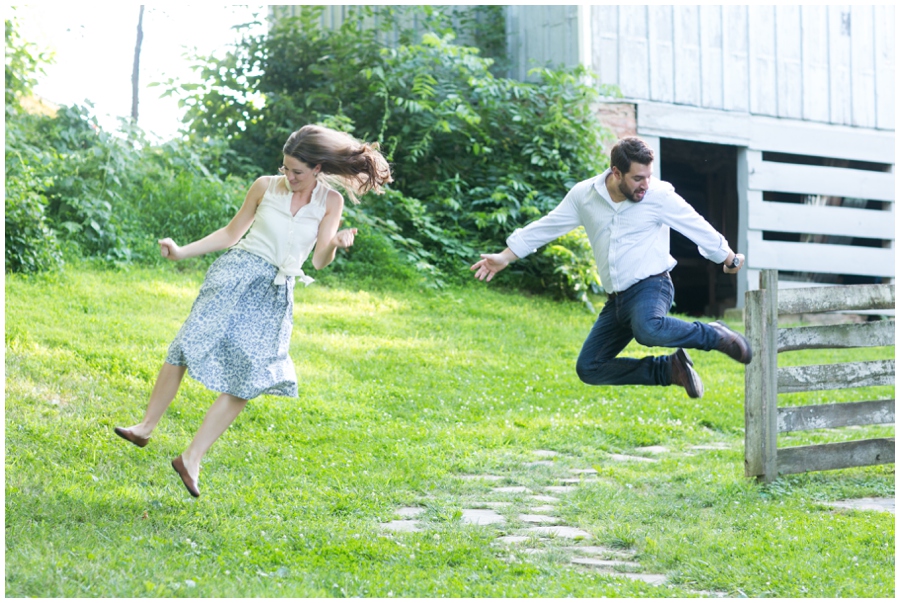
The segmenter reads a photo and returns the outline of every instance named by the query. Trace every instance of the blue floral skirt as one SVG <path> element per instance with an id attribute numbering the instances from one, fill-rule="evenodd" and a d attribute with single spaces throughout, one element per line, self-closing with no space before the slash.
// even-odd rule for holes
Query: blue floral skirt
<path id="1" fill-rule="evenodd" d="M 189 375 L 211 390 L 232 395 L 244 399 L 252 399 L 262 394 L 296 397 L 298 392 L 294 365 L 288 354 L 293 322 L 293 277 L 287 277 L 285 285 L 273 285 L 277 268 L 260 257 L 242 250 L 232 249 L 217 259 L 210 267 L 189 315 L 169 348 L 166 363 L 186 367 Z"/>

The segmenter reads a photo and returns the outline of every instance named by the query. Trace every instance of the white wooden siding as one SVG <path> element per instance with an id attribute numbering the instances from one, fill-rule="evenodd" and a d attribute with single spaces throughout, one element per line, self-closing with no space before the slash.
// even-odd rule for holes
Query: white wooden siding
<path id="1" fill-rule="evenodd" d="M 510 77 L 524 81 L 536 79 L 527 75 L 528 71 L 537 66 L 547 66 L 557 68 L 561 66 L 574 67 L 582 60 L 579 54 L 579 11 L 577 5 L 511 5 L 506 8 L 506 28 L 508 52 L 513 65 Z"/>
<path id="2" fill-rule="evenodd" d="M 644 100 L 857 127 L 893 130 L 895 117 L 894 66 L 895 7 L 887 5 L 687 5 L 591 5 L 592 50 L 588 65 L 600 75 L 601 83 L 618 85 L 626 99 Z"/>

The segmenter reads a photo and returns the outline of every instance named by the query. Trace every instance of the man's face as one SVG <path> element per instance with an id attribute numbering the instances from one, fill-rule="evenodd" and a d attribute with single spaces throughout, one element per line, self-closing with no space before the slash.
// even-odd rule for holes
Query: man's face
<path id="1" fill-rule="evenodd" d="M 650 181 L 652 174 L 652 168 L 651 164 L 645 165 L 633 161 L 627 174 L 622 174 L 617 168 L 613 168 L 619 180 L 619 190 L 623 196 L 630 201 L 635 202 L 640 202 L 643 198 L 649 187 Z"/>

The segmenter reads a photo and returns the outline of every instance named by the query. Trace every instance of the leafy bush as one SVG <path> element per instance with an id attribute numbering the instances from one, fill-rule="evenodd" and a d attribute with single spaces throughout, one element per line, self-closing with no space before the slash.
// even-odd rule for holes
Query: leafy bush
<path id="1" fill-rule="evenodd" d="M 39 145 L 30 144 L 27 134 L 37 120 L 21 109 L 21 99 L 30 94 L 36 77 L 49 57 L 18 36 L 15 20 L 5 20 L 5 119 L 6 123 L 5 140 L 5 270 L 30 273 L 56 268 L 62 263 L 60 247 L 55 232 L 49 225 L 46 214 L 47 199 L 42 193 L 50 181 L 47 175 L 51 172 L 45 169 L 45 155 Z"/>
<path id="2" fill-rule="evenodd" d="M 46 186 L 46 177 L 43 171 L 35 167 L 34 161 L 25 160 L 22 152 L 11 152 L 7 150 L 5 161 L 5 271 L 10 272 L 35 273 L 59 267 L 62 262 L 61 252 L 55 231 L 49 227 L 45 212 L 47 200 L 39 191 Z"/>

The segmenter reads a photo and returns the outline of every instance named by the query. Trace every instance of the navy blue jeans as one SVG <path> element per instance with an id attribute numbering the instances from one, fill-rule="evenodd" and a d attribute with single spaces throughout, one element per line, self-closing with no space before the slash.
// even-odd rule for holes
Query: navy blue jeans
<path id="1" fill-rule="evenodd" d="M 576 366 L 577 374 L 583 382 L 593 385 L 671 385 L 670 356 L 648 356 L 641 358 L 617 357 L 632 339 L 648 347 L 690 348 L 708 351 L 715 348 L 719 338 L 718 334 L 712 327 L 697 321 L 691 323 L 666 316 L 673 303 L 674 288 L 668 273 L 642 280 L 607 301 L 582 348 Z"/>

